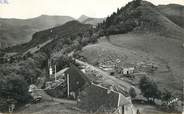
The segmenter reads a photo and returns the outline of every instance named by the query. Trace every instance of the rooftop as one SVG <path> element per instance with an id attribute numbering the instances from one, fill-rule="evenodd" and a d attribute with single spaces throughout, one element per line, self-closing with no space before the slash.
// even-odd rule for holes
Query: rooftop
<path id="1" fill-rule="evenodd" d="M 80 108 L 88 112 L 113 112 L 118 108 L 120 104 L 123 105 L 130 103 L 123 95 L 117 92 L 112 89 L 109 89 L 104 87 L 100 85 L 97 85 L 92 83 L 92 84 L 87 87 L 80 93 L 78 105 L 79 107 Z M 121 95 L 121 99 L 120 97 Z"/>

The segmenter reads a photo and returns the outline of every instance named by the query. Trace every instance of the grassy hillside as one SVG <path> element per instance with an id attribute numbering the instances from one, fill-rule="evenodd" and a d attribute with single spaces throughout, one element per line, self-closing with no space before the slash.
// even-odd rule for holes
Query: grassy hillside
<path id="1" fill-rule="evenodd" d="M 174 4 L 170 4 L 168 5 L 161 5 L 157 6 L 158 10 L 164 15 L 176 24 L 181 27 L 184 28 L 184 6 L 182 5 Z"/>
<path id="2" fill-rule="evenodd" d="M 43 43 L 48 41 L 49 40 L 53 40 L 50 44 L 54 47 L 52 48 L 57 48 L 57 44 L 59 49 L 59 45 L 63 47 L 62 42 L 69 43 L 71 43 L 72 39 L 71 41 L 72 38 L 76 38 L 78 34 L 85 32 L 83 31 L 87 31 L 92 28 L 91 27 L 90 25 L 81 24 L 80 22 L 76 21 L 72 21 L 60 26 L 59 26 L 49 29 L 38 32 L 36 32 L 33 36 L 32 40 L 30 42 L 20 45 L 15 46 L 6 50 L 9 52 L 21 52 L 21 53 L 26 51 L 31 48 L 33 48 Z"/>
<path id="3" fill-rule="evenodd" d="M 38 31 L 50 28 L 56 26 L 61 25 L 69 21 L 74 20 L 72 17 L 64 16 L 51 16 L 43 15 L 38 17 L 30 19 L 0 19 L 0 48 L 4 48 L 15 45 L 24 43 L 30 41 L 32 37 L 33 33 L 37 32 Z"/>
<path id="4" fill-rule="evenodd" d="M 166 40 L 166 38 L 155 34 L 147 34 L 127 33 L 129 34 L 114 35 L 110 36 L 109 40 L 104 39 L 106 38 L 99 39 L 99 43 L 91 45 L 84 47 L 82 52 L 81 55 L 85 57 L 89 63 L 93 64 L 106 62 L 110 60 L 111 60 L 112 65 L 118 58 L 122 62 L 123 66 L 127 64 L 132 64 L 130 65 L 136 66 L 140 63 L 151 64 L 155 64 L 158 68 L 156 72 L 150 75 L 158 84 L 160 89 L 166 88 L 170 90 L 175 94 L 177 95 L 181 95 L 182 91 L 182 80 L 184 72 L 183 71 L 183 66 L 184 68 L 183 61 L 184 63 L 183 58 L 184 57 L 183 50 L 181 46 L 181 42 L 177 40 L 169 39 Z"/>
<path id="5" fill-rule="evenodd" d="M 184 57 L 182 45 L 184 40 L 184 29 L 179 26 L 173 22 L 159 11 L 156 6 L 149 2 L 137 0 L 127 4 L 126 6 L 119 9 L 106 19 L 103 23 L 98 25 L 98 29 L 101 35 L 106 37 L 106 41 L 100 40 L 99 43 L 93 45 L 89 45 L 84 48 L 82 54 L 89 62 L 96 65 L 97 64 L 109 61 L 112 65 L 118 59 L 122 60 L 122 65 L 127 65 L 127 64 L 136 66 L 141 63 L 148 64 L 153 64 L 159 67 L 153 74 L 145 70 L 158 84 L 160 89 L 166 88 L 172 91 L 176 95 L 181 95 L 182 89 L 182 83 L 181 79 L 183 78 L 183 61 L 184 63 L 183 57 Z"/>

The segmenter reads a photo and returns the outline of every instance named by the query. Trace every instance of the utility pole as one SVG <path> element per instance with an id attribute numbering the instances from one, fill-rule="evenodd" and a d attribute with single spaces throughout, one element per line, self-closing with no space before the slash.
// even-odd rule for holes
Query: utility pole
<path id="1" fill-rule="evenodd" d="M 68 91 L 70 91 L 69 88 L 69 74 L 67 74 L 67 96 L 69 97 L 70 92 Z"/>
<path id="2" fill-rule="evenodd" d="M 55 83 L 57 79 L 56 74 L 56 64 L 55 67 Z"/>
<path id="3" fill-rule="evenodd" d="M 183 88 L 182 97 L 183 97 L 182 100 L 182 114 L 184 114 L 184 80 L 182 81 L 183 85 L 182 83 L 183 87 Z"/>

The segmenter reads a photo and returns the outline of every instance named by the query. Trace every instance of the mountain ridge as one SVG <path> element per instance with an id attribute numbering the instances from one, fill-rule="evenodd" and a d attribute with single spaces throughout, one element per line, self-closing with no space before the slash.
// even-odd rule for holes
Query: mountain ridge
<path id="1" fill-rule="evenodd" d="M 184 28 L 184 5 L 173 4 L 169 4 L 167 5 L 158 5 L 157 7 L 160 12 L 176 24 L 181 27 Z"/>
<path id="2" fill-rule="evenodd" d="M 31 40 L 32 36 L 32 34 L 38 31 L 53 27 L 54 26 L 62 25 L 63 24 L 69 21 L 74 20 L 74 18 L 67 16 L 53 16 L 41 15 L 41 16 L 29 19 L 12 19 L 0 18 L 0 27 L 1 25 L 0 32 L 0 48 L 4 48 L 15 45 L 23 43 L 25 43 Z"/>
<path id="3" fill-rule="evenodd" d="M 106 21 L 103 23 L 99 25 L 102 30 L 104 33 L 102 34 L 119 34 L 126 33 L 131 31 L 138 32 L 147 32 L 154 33 L 166 36 L 170 38 L 174 38 L 180 40 L 184 40 L 182 37 L 184 34 L 184 29 L 177 25 L 168 18 L 163 15 L 157 8 L 156 6 L 149 2 L 145 1 L 141 1 L 140 3 L 136 3 L 136 1 L 134 1 L 129 3 L 124 7 L 123 7 L 116 12 L 114 12 L 111 16 L 107 17 Z"/>
<path id="4" fill-rule="evenodd" d="M 91 29 L 91 25 L 87 24 L 83 24 L 75 20 L 71 21 L 70 21 L 62 25 L 55 27 L 40 31 L 34 33 L 32 37 L 32 40 L 27 43 L 26 43 L 19 45 L 11 47 L 8 49 L 6 49 L 6 51 L 11 52 L 16 52 L 20 53 L 24 52 L 29 49 L 39 45 L 50 40 L 52 40 L 52 42 L 50 43 L 54 49 L 53 45 L 54 46 L 60 45 L 62 48 L 62 45 L 58 43 L 61 42 L 63 42 L 64 39 L 65 43 L 71 42 L 73 37 L 78 37 L 76 36 L 83 37 L 79 35 L 83 33 L 83 32 L 87 32 Z"/>
<path id="5" fill-rule="evenodd" d="M 125 65 L 129 64 L 135 66 L 135 68 L 140 65 L 140 74 L 136 72 L 134 81 L 134 76 L 130 78 L 121 74 L 113 75 L 111 76 L 118 76 L 115 78 L 123 78 L 133 85 L 138 86 L 137 80 L 142 76 L 147 76 L 157 82 L 159 89 L 168 89 L 179 99 L 182 94 L 182 80 L 184 72 L 182 68 L 184 68 L 183 59 L 184 56 L 182 44 L 183 35 L 183 29 L 174 23 L 159 11 L 156 6 L 148 2 L 135 3 L 135 1 L 142 1 L 140 0 L 135 0 L 127 4 L 126 6 L 119 9 L 95 28 L 92 25 L 80 23 L 79 21 L 70 21 L 60 26 L 48 28 L 35 33 L 34 34 L 31 41 L 24 44 L 18 45 L 5 50 L 9 55 L 14 51 L 16 55 L 10 57 L 12 63 L 3 64 L 1 67 L 2 72 L 0 72 L 3 76 L 16 77 L 14 78 L 21 77 L 23 82 L 27 80 L 29 85 L 37 82 L 40 77 L 46 82 L 47 78 L 46 72 L 48 60 L 49 59 L 53 60 L 53 64 L 57 66 L 57 70 L 59 70 L 69 66 L 69 64 L 75 62 L 67 55 L 74 52 L 74 58 L 79 58 L 88 63 L 90 63 L 97 67 L 102 64 L 117 63 L 116 60 L 120 61 Z M 4 99 L 5 103 L 9 98 L 8 96 Z M 19 90 L 21 90 L 25 86 L 20 86 Z M 126 68 L 126 66 L 123 66 L 119 69 Z M 9 85 L 8 87 L 2 90 L 9 89 Z M 116 86 L 122 86 L 120 83 Z M 83 55 L 79 55 L 82 51 Z M 7 69 L 4 65 L 8 65 Z M 148 65 L 148 69 L 144 67 Z M 149 67 L 157 67 L 155 69 Z M 9 80 L 5 77 L 5 81 Z M 20 96 L 24 96 L 21 92 Z M 16 74 L 17 76 L 12 75 L 10 74 Z M 14 96 L 12 98 L 17 99 Z M 99 80 L 95 78 L 95 80 Z"/>
<path id="6" fill-rule="evenodd" d="M 82 23 L 84 24 L 88 24 L 95 25 L 95 26 L 99 24 L 100 23 L 101 23 L 107 18 L 100 18 L 90 17 L 85 15 L 81 15 L 77 20 Z"/>
<path id="7" fill-rule="evenodd" d="M 77 20 L 80 22 L 82 22 L 89 18 L 89 17 L 85 15 L 81 15 Z"/>

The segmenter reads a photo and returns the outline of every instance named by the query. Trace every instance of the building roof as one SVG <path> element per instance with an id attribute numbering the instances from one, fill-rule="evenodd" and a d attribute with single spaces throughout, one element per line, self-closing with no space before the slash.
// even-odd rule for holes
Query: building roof
<path id="1" fill-rule="evenodd" d="M 68 67 L 61 70 L 56 73 L 56 77 L 58 77 L 66 72 L 69 68 Z"/>
<path id="2" fill-rule="evenodd" d="M 114 112 L 120 105 L 124 105 L 130 103 L 123 95 L 117 92 L 110 89 L 108 89 L 102 86 L 94 84 L 91 84 L 80 93 L 79 98 L 78 107 L 88 112 Z"/>
<path id="3" fill-rule="evenodd" d="M 86 86 L 92 83 L 90 81 L 81 70 L 74 65 L 71 65 L 69 69 L 65 72 L 65 74 L 69 74 L 70 80 L 69 78 L 70 86 L 70 90 L 73 91 L 81 90 Z"/>
<path id="4" fill-rule="evenodd" d="M 129 93 L 128 93 L 126 88 L 123 88 L 118 85 L 116 85 L 110 84 L 113 82 L 109 82 L 109 83 L 108 85 L 107 81 L 111 81 L 112 80 L 106 80 L 106 83 L 101 83 L 102 86 L 106 88 L 108 88 L 112 87 L 114 91 L 115 91 L 122 94 L 127 97 L 129 96 Z"/>

